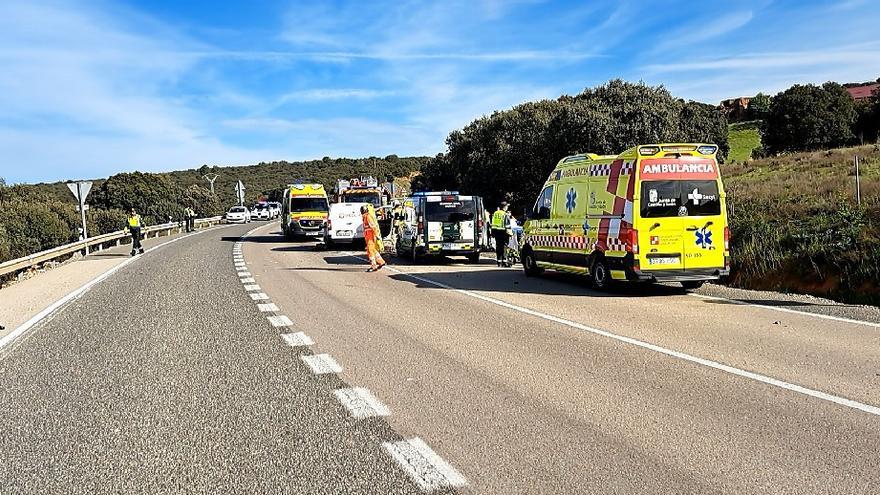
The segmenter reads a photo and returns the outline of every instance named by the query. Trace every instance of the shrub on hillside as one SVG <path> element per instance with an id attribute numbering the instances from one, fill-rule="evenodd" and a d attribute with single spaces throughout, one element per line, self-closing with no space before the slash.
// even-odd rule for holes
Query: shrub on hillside
<path id="1" fill-rule="evenodd" d="M 89 229 L 89 235 L 91 236 L 109 233 L 125 229 L 127 224 L 127 213 L 120 209 L 112 209 L 108 210 L 95 208 L 89 210 L 87 218 Z"/>
<path id="2" fill-rule="evenodd" d="M 8 259 L 13 259 L 77 240 L 79 219 L 73 224 L 69 219 L 78 218 L 77 213 L 72 205 L 50 202 L 41 202 L 35 203 L 19 201 L 4 202 L 0 211 L 0 224 L 5 232 Z"/>
<path id="3" fill-rule="evenodd" d="M 850 144 L 854 141 L 853 124 L 857 118 L 853 100 L 842 85 L 829 82 L 821 86 L 811 85 L 795 85 L 773 97 L 762 127 L 762 141 L 767 152 L 772 153 L 815 150 L 838 147 Z"/>

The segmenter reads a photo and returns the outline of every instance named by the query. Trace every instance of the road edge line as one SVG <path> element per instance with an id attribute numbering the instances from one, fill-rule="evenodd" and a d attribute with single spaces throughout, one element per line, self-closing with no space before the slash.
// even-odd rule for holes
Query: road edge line
<path id="1" fill-rule="evenodd" d="M 720 371 L 822 400 L 865 412 L 880 417 L 880 407 L 864 403 L 781 380 L 762 374 L 738 368 L 708 359 L 695 356 L 663 347 L 633 338 L 620 335 L 534 310 L 517 306 L 497 299 L 463 289 L 459 289 L 436 281 L 408 273 L 389 266 L 385 269 L 413 279 L 516 311 L 601 336 L 656 352 L 665 355 Z M 362 256 L 348 255 L 360 260 L 366 261 Z"/>

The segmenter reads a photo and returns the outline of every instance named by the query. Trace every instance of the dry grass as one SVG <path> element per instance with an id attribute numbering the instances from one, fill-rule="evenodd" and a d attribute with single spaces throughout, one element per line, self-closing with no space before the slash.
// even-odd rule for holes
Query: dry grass
<path id="1" fill-rule="evenodd" d="M 847 301 L 880 304 L 880 172 L 880 146 L 872 145 L 817 152 L 801 153 L 731 164 L 722 166 L 733 230 L 734 284 L 747 287 L 809 293 Z M 860 155 L 862 207 L 856 206 L 853 158 Z"/>

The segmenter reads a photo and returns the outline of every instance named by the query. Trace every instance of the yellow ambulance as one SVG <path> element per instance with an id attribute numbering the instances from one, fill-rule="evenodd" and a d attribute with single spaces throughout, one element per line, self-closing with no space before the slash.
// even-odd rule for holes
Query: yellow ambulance
<path id="1" fill-rule="evenodd" d="M 302 237 L 323 237 L 325 233 L 325 227 L 329 212 L 329 204 L 327 192 L 322 184 L 294 184 L 287 187 L 283 193 L 282 210 L 282 226 L 285 236 L 289 238 Z"/>
<path id="2" fill-rule="evenodd" d="M 679 143 L 639 145 L 616 156 L 581 154 L 567 157 L 559 161 L 547 180 L 524 226 L 521 256 L 525 272 L 529 276 L 539 275 L 545 268 L 589 276 L 594 288 L 605 289 L 616 281 L 679 282 L 687 289 L 699 288 L 705 281 L 722 279 L 730 274 L 729 234 L 725 195 L 716 158 L 717 145 Z"/>

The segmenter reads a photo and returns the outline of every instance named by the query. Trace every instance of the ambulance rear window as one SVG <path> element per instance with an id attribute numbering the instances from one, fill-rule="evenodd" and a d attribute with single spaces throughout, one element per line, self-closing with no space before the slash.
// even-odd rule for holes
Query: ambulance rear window
<path id="1" fill-rule="evenodd" d="M 426 202 L 426 219 L 430 222 L 444 222 L 453 223 L 467 221 L 471 221 L 475 219 L 475 205 L 473 200 L 453 200 L 452 201 Z"/>
<path id="2" fill-rule="evenodd" d="M 670 180 L 666 181 L 643 181 L 640 200 L 641 204 L 640 214 L 642 218 L 653 218 L 683 216 L 708 216 L 720 214 L 721 207 L 717 184 L 715 181 L 691 181 Z"/>

